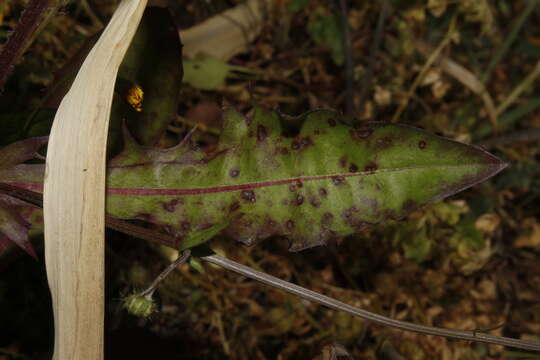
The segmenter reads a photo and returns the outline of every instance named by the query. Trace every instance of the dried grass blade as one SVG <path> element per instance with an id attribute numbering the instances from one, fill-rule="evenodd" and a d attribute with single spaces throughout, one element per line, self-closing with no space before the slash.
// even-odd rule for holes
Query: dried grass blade
<path id="1" fill-rule="evenodd" d="M 44 191 L 45 250 L 47 273 L 52 295 L 55 324 L 55 347 L 53 360 L 82 359 L 103 359 L 104 300 L 105 153 L 107 132 L 115 80 L 118 69 L 144 11 L 146 0 L 124 0 L 118 7 L 109 24 L 83 64 L 71 88 L 62 101 L 55 118 L 48 147 Z"/>

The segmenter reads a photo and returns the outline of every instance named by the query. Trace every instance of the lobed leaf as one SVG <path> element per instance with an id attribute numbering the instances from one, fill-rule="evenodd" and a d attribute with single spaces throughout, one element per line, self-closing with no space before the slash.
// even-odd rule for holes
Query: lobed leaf
<path id="1" fill-rule="evenodd" d="M 202 235 L 221 231 L 244 243 L 253 244 L 262 239 L 277 236 L 289 239 L 291 251 L 297 251 L 350 235 L 366 225 L 402 218 L 420 207 L 456 193 L 489 178 L 508 165 L 482 149 L 443 138 L 409 126 L 381 123 L 368 123 L 354 128 L 341 122 L 339 115 L 333 111 L 319 110 L 306 113 L 298 119 L 303 124 L 297 136 L 284 136 L 284 124 L 278 113 L 256 107 L 251 117 L 245 117 L 233 109 L 224 110 L 224 125 L 216 151 L 207 155 L 186 141 L 170 149 L 158 149 L 139 145 L 126 131 L 124 150 L 109 162 L 107 182 L 107 213 L 123 219 L 137 219 L 160 225 L 168 232 L 180 238 L 191 239 L 185 248 L 204 242 Z M 9 169 L 0 169 L 0 180 L 35 190 L 39 189 L 38 173 L 43 173 L 42 165 L 21 164 Z"/>

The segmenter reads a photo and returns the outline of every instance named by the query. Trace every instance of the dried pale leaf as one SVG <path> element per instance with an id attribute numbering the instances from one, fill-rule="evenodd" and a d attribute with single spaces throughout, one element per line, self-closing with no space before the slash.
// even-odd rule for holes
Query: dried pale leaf
<path id="1" fill-rule="evenodd" d="M 70 90 L 61 102 L 54 121 L 48 147 L 44 192 L 45 248 L 47 273 L 52 295 L 55 321 L 55 347 L 53 359 L 103 359 L 104 303 L 104 236 L 105 190 L 105 153 L 107 132 L 115 80 L 118 69 L 136 29 L 146 5 L 144 0 L 125 0 L 120 3 L 109 24 L 84 62 Z"/>
<path id="2" fill-rule="evenodd" d="M 264 19 L 268 15 L 272 1 L 268 0 L 249 0 L 249 1 L 208 19 L 204 22 L 196 26 L 186 30 L 181 31 L 181 37 L 184 44 L 183 53 L 188 58 L 193 58 L 199 54 L 206 54 L 222 60 L 227 60 L 239 53 L 246 51 L 249 44 L 261 31 Z"/>
<path id="3" fill-rule="evenodd" d="M 540 224 L 533 218 L 529 218 L 524 220 L 523 225 L 521 231 L 521 235 L 516 239 L 514 243 L 514 247 L 521 248 L 523 247 L 538 248 L 540 249 Z"/>

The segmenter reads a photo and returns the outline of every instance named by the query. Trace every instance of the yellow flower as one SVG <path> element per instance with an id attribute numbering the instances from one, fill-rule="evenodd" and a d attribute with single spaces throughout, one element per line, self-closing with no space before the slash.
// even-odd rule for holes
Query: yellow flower
<path id="1" fill-rule="evenodd" d="M 142 111 L 142 103 L 144 99 L 144 93 L 142 89 L 139 85 L 134 85 L 129 88 L 129 89 L 126 96 L 126 101 L 133 107 L 135 111 L 140 112 Z"/>

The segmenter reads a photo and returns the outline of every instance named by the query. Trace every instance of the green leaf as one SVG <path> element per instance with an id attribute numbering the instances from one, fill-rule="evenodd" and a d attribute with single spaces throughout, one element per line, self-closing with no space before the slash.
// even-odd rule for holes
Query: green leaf
<path id="1" fill-rule="evenodd" d="M 117 88 L 118 92 L 115 104 L 112 111 L 112 119 L 116 119 L 114 126 L 115 131 L 119 132 L 121 127 L 121 120 L 126 118 L 128 125 L 136 139 L 143 144 L 154 145 L 170 123 L 175 119 L 180 88 L 182 80 L 182 51 L 177 29 L 171 16 L 167 9 L 155 7 L 148 7 L 145 12 L 132 42 L 127 52 L 119 71 L 120 84 Z M 141 111 L 136 111 L 126 103 L 127 87 L 123 85 L 127 82 L 131 85 L 139 85 L 144 93 Z"/>
<path id="2" fill-rule="evenodd" d="M 339 17 L 336 15 L 326 15 L 322 13 L 322 8 L 315 12 L 316 15 L 311 18 L 308 24 L 307 29 L 310 35 L 316 44 L 329 48 L 332 53 L 332 58 L 335 64 L 342 65 L 344 61 L 344 56 L 343 41 Z"/>
<path id="3" fill-rule="evenodd" d="M 223 86 L 227 77 L 229 77 L 233 71 L 250 74 L 254 74 L 255 72 L 243 67 L 234 65 L 230 65 L 221 60 L 211 56 L 203 55 L 191 60 L 184 60 L 184 77 L 183 81 L 195 88 L 206 90 L 214 90 Z"/>
<path id="4" fill-rule="evenodd" d="M 186 250 L 201 244 L 205 243 L 214 237 L 231 224 L 227 220 L 222 223 L 211 226 L 209 228 L 191 232 L 186 235 L 181 244 L 180 251 Z"/>
<path id="5" fill-rule="evenodd" d="M 137 219 L 160 225 L 170 234 L 188 240 L 183 249 L 201 243 L 223 229 L 223 233 L 246 244 L 253 244 L 263 239 L 277 236 L 289 239 L 291 251 L 297 251 L 347 236 L 367 225 L 399 219 L 425 205 L 456 193 L 487 179 L 508 165 L 482 149 L 439 137 L 409 126 L 381 123 L 367 123 L 357 127 L 351 127 L 342 122 L 339 115 L 333 111 L 321 110 L 306 113 L 297 120 L 303 124 L 297 136 L 285 138 L 281 119 L 277 113 L 256 107 L 253 116 L 247 118 L 231 108 L 224 111 L 224 125 L 216 151 L 209 155 L 186 142 L 165 150 L 141 146 L 126 133 L 124 150 L 108 163 L 107 194 L 107 213 L 121 219 Z M 36 190 L 36 175 L 44 166 L 22 164 L 10 169 L 0 169 L 0 181 L 15 183 Z"/>

